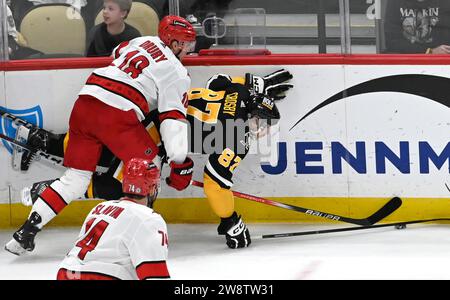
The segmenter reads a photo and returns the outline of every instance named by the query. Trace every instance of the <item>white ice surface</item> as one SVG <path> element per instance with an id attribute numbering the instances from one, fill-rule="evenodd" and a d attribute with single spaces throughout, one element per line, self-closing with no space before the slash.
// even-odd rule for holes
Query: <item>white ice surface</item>
<path id="1" fill-rule="evenodd" d="M 223 236 L 216 235 L 216 224 L 169 224 L 169 270 L 173 279 L 291 279 L 295 280 L 312 279 L 450 279 L 450 226 L 429 224 L 411 225 L 406 230 L 397 230 L 392 227 L 348 232 L 273 239 L 255 239 L 249 248 L 233 250 L 226 247 Z M 70 248 L 78 233 L 79 228 L 66 228 L 62 229 L 46 228 L 36 238 L 36 250 L 20 258 L 0 249 L 0 279 L 54 279 L 60 262 Z M 329 225 L 273 224 L 248 224 L 252 236 L 274 233 L 291 232 L 331 228 Z M 0 234 L 0 244 L 1 248 L 10 238 L 13 232 L 3 230 Z"/>

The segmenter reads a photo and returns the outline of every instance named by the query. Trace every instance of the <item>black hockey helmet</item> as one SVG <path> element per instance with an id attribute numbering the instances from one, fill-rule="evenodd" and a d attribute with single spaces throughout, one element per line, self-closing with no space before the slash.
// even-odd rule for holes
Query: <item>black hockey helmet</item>
<path id="1" fill-rule="evenodd" d="M 250 115 L 249 120 L 250 133 L 253 137 L 258 138 L 263 136 L 267 134 L 270 127 L 278 123 L 280 118 L 280 114 L 278 109 L 274 101 L 270 99 L 264 94 L 256 94 L 248 103 L 248 110 Z"/>
<path id="2" fill-rule="evenodd" d="M 232 77 L 226 74 L 218 73 L 209 78 L 206 85 L 206 88 L 215 91 L 219 91 L 224 90 L 232 84 Z"/>
<path id="3" fill-rule="evenodd" d="M 280 114 L 278 109 L 274 101 L 270 99 L 264 94 L 257 94 L 253 96 L 253 99 L 248 102 L 248 107 L 251 117 L 257 116 L 258 118 L 263 119 L 270 121 L 270 125 L 274 125 L 278 122 L 280 118 Z"/>

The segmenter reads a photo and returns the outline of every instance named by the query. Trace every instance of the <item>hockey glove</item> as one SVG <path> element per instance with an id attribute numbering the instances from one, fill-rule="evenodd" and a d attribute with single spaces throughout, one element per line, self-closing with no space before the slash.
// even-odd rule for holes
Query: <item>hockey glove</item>
<path id="1" fill-rule="evenodd" d="M 284 98 L 287 96 L 283 93 L 288 90 L 294 86 L 292 84 L 288 84 L 285 82 L 293 78 L 292 74 L 288 70 L 282 69 L 262 77 L 257 76 L 250 73 L 245 73 L 245 86 L 250 89 L 250 91 L 256 94 L 265 94 L 270 98 L 274 100 L 279 100 Z"/>
<path id="2" fill-rule="evenodd" d="M 236 213 L 234 212 L 231 218 L 233 218 L 234 224 L 225 234 L 227 246 L 232 249 L 247 247 L 251 244 L 251 240 L 249 231 L 246 225 L 242 220 L 241 216 L 237 217 Z"/>
<path id="3" fill-rule="evenodd" d="M 166 183 L 170 186 L 174 188 L 179 191 L 183 190 L 189 186 L 192 178 L 193 172 L 193 161 L 187 156 L 185 160 L 182 164 L 178 164 L 172 161 L 170 164 L 171 170 L 169 177 L 166 178 Z"/>

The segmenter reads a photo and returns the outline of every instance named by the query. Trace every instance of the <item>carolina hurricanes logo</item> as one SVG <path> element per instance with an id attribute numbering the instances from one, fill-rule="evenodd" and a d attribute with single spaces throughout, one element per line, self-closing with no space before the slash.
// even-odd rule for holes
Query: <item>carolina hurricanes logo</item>
<path id="1" fill-rule="evenodd" d="M 149 156 L 150 155 L 152 154 L 152 150 L 153 149 L 149 148 L 145 150 L 145 155 Z"/>
<path id="2" fill-rule="evenodd" d="M 188 101 L 189 101 L 187 93 L 185 93 L 183 94 L 182 103 L 185 108 L 189 107 L 188 106 Z"/>
<path id="3" fill-rule="evenodd" d="M 185 27 L 184 28 L 188 27 L 187 26 L 187 25 L 183 23 L 176 20 L 174 20 L 173 23 L 173 25 Z"/>

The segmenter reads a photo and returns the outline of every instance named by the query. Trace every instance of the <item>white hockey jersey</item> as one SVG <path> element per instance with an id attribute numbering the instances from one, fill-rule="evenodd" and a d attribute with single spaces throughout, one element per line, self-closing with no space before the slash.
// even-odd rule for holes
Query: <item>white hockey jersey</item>
<path id="1" fill-rule="evenodd" d="M 102 202 L 92 209 L 85 221 L 73 248 L 68 253 L 60 265 L 60 271 L 66 272 L 69 279 L 120 279 L 124 280 L 139 279 L 151 279 L 170 278 L 166 263 L 168 252 L 167 226 L 162 217 L 151 209 L 143 205 L 135 203 L 130 199 L 122 199 L 120 200 Z"/>
<path id="2" fill-rule="evenodd" d="M 141 122 L 148 112 L 157 108 L 163 117 L 166 112 L 170 118 L 185 117 L 187 105 L 187 92 L 191 83 L 186 69 L 168 47 L 156 36 L 144 36 L 122 43 L 114 49 L 112 54 L 114 59 L 111 66 L 95 69 L 78 95 L 90 95 L 111 106 L 126 111 L 133 109 Z"/>

